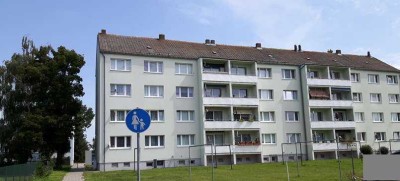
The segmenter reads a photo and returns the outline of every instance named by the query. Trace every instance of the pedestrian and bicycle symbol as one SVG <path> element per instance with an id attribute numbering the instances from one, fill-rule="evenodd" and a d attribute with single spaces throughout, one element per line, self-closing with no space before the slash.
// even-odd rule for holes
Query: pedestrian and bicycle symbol
<path id="1" fill-rule="evenodd" d="M 150 124 L 151 123 L 149 114 L 144 110 L 139 108 L 131 110 L 128 114 L 127 114 L 125 122 L 129 130 L 136 133 L 140 133 L 145 131 L 149 128 Z"/>

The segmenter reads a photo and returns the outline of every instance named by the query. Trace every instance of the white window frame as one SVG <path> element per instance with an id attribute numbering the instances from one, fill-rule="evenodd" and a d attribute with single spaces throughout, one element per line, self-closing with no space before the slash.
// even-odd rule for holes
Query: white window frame
<path id="1" fill-rule="evenodd" d="M 275 113 L 272 111 L 269 111 L 265 112 L 260 112 L 260 122 L 275 122 Z"/>
<path id="2" fill-rule="evenodd" d="M 374 132 L 374 137 L 375 141 L 385 141 L 386 139 L 386 133 L 384 132 Z"/>
<path id="3" fill-rule="evenodd" d="M 352 83 L 356 83 L 360 82 L 360 74 L 358 73 L 351 73 L 351 81 Z"/>
<path id="4" fill-rule="evenodd" d="M 258 68 L 257 74 L 259 75 L 256 75 L 260 78 L 272 78 L 272 74 L 271 70 L 273 69 L 269 68 Z M 259 72 L 262 71 L 266 73 Z"/>
<path id="5" fill-rule="evenodd" d="M 387 84 L 392 85 L 398 84 L 398 76 L 396 75 L 388 75 L 386 76 L 387 78 Z"/>
<path id="6" fill-rule="evenodd" d="M 372 121 L 375 122 L 384 122 L 384 116 L 382 112 L 372 112 Z"/>
<path id="7" fill-rule="evenodd" d="M 151 122 L 164 122 L 165 120 L 165 114 L 164 110 L 147 110 L 147 111 L 150 116 Z M 153 119 L 152 114 L 152 113 L 156 113 L 157 115 L 157 119 Z"/>
<path id="8" fill-rule="evenodd" d="M 297 100 L 298 98 L 298 94 L 297 90 L 284 90 L 283 92 L 283 96 L 284 100 Z"/>
<path id="9" fill-rule="evenodd" d="M 269 133 L 265 134 L 262 134 L 262 144 L 276 144 L 276 134 L 274 133 Z M 269 137 L 269 141 L 268 139 Z"/>
<path id="10" fill-rule="evenodd" d="M 231 75 L 240 75 L 244 76 L 247 75 L 247 71 L 246 67 L 236 66 L 232 66 L 231 69 Z M 245 72 L 240 72 L 243 70 Z"/>
<path id="11" fill-rule="evenodd" d="M 381 103 L 382 100 L 381 95 L 380 93 L 370 93 L 370 102 L 373 103 Z M 376 102 L 374 97 L 376 97 L 377 101 Z"/>
<path id="12" fill-rule="evenodd" d="M 110 95 L 113 96 L 131 96 L 131 85 L 129 84 L 110 84 Z M 122 87 L 123 91 L 123 94 L 118 94 L 118 86 L 124 86 Z"/>
<path id="13" fill-rule="evenodd" d="M 260 100 L 273 100 L 273 90 L 271 89 L 259 89 L 259 94 Z M 267 95 L 265 97 L 261 95 L 265 94 Z"/>
<path id="14" fill-rule="evenodd" d="M 115 71 L 131 71 L 131 60 L 129 59 L 123 59 L 111 58 L 110 66 L 110 70 Z M 121 70 L 118 66 L 118 62 L 119 63 L 121 62 L 123 63 L 123 67 Z"/>
<path id="15" fill-rule="evenodd" d="M 144 93 L 145 93 L 144 97 L 163 98 L 164 94 L 164 86 L 158 85 L 145 85 L 144 88 Z M 156 95 L 151 95 L 152 93 L 152 89 L 156 88 L 154 89 L 156 89 Z"/>
<path id="16" fill-rule="evenodd" d="M 356 134 L 357 138 L 357 140 L 361 142 L 365 142 L 366 140 L 366 132 L 357 132 L 357 136 Z"/>
<path id="17" fill-rule="evenodd" d="M 398 131 L 394 131 L 393 134 L 393 139 L 399 140 L 400 138 L 400 132 Z"/>
<path id="18" fill-rule="evenodd" d="M 145 148 L 161 148 L 165 147 L 165 136 L 163 135 L 146 135 L 145 138 Z M 157 142 L 157 144 L 156 145 L 152 145 L 152 138 L 156 138 Z"/>
<path id="19" fill-rule="evenodd" d="M 299 112 L 297 111 L 285 111 L 285 118 L 286 122 L 299 122 Z M 290 119 L 290 117 L 293 117 L 293 120 Z M 293 116 L 290 116 L 290 114 L 293 114 Z"/>
<path id="20" fill-rule="evenodd" d="M 390 103 L 399 103 L 399 96 L 400 98 L 399 94 L 388 94 L 389 102 Z"/>
<path id="21" fill-rule="evenodd" d="M 353 102 L 362 102 L 363 101 L 362 97 L 362 93 L 358 92 L 353 92 L 352 96 L 353 94 Z"/>
<path id="22" fill-rule="evenodd" d="M 178 110 L 176 111 L 177 115 L 176 113 L 177 117 L 177 122 L 194 122 L 195 120 L 195 115 L 194 110 Z M 183 119 L 183 113 L 186 113 L 188 115 L 188 119 L 186 120 Z"/>
<path id="23" fill-rule="evenodd" d="M 193 65 L 189 63 L 175 63 L 175 74 L 182 75 L 192 75 L 193 73 Z M 186 68 L 184 69 L 184 66 Z M 187 71 L 183 71 L 185 70 L 186 70 Z"/>
<path id="24" fill-rule="evenodd" d="M 177 145 L 178 147 L 182 147 L 193 146 L 195 143 L 194 144 L 195 140 L 195 135 L 193 134 L 178 134 L 177 137 Z M 183 144 L 183 138 L 187 136 L 188 138 L 188 144 Z"/>
<path id="25" fill-rule="evenodd" d="M 109 144 L 109 148 L 112 149 L 130 149 L 132 145 L 132 140 L 131 136 L 110 136 Z M 118 145 L 117 140 L 118 142 L 118 137 L 123 137 L 124 139 L 124 146 L 122 147 L 118 147 Z M 112 145 L 112 139 L 114 139 L 114 145 Z"/>
<path id="26" fill-rule="evenodd" d="M 128 114 L 129 110 L 121 110 L 114 109 L 110 110 L 110 122 L 125 122 L 126 115 Z M 123 119 L 121 120 L 117 119 L 120 117 L 118 117 L 119 113 L 120 113 L 123 112 L 124 114 Z"/>
<path id="27" fill-rule="evenodd" d="M 371 84 L 379 84 L 379 75 L 377 74 L 368 74 L 368 83 Z"/>
<path id="28" fill-rule="evenodd" d="M 177 86 L 176 89 L 176 97 L 179 98 L 193 98 L 194 96 L 194 89 L 193 87 L 189 87 Z M 187 90 L 187 95 L 183 95 L 182 93 L 182 89 L 187 89 L 186 92 Z"/>
<path id="29" fill-rule="evenodd" d="M 163 62 L 161 61 L 155 61 L 145 60 L 144 63 L 144 72 L 149 73 L 156 73 L 160 74 L 163 73 Z M 156 70 L 155 71 L 150 69 L 153 67 L 151 67 L 152 63 L 153 65 L 155 64 L 156 68 L 155 66 Z"/>
<path id="30" fill-rule="evenodd" d="M 206 136 L 206 142 L 207 144 L 222 145 L 224 144 L 224 134 L 222 133 L 218 133 L 215 132 L 211 133 L 207 133 Z M 219 138 L 221 138 L 220 143 L 219 141 L 217 143 L 217 140 L 219 140 Z"/>
<path id="31" fill-rule="evenodd" d="M 287 133 L 286 135 L 287 139 L 287 143 L 292 143 L 300 142 L 301 140 L 301 133 Z M 294 135 L 294 142 L 293 142 L 291 138 L 293 137 Z"/>
<path id="32" fill-rule="evenodd" d="M 364 112 L 354 112 L 354 118 L 356 122 L 364 122 L 365 121 Z M 356 118 L 361 118 L 361 120 L 359 119 Z"/>
<path id="33" fill-rule="evenodd" d="M 392 122 L 400 122 L 400 112 L 392 112 L 391 114 L 391 118 Z"/>
<path id="34" fill-rule="evenodd" d="M 282 69 L 282 79 L 295 79 L 296 76 L 295 75 L 296 72 L 295 69 Z M 286 71 L 290 71 L 289 75 L 288 76 L 287 78 L 286 75 Z"/>

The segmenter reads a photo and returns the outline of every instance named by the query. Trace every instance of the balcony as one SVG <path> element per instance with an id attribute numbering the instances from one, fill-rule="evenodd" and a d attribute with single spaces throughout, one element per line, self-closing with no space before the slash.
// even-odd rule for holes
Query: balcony
<path id="1" fill-rule="evenodd" d="M 247 129 L 259 129 L 260 127 L 260 123 L 257 121 L 205 121 L 204 124 L 204 128 L 207 129 Z"/>
<path id="2" fill-rule="evenodd" d="M 251 145 L 243 146 L 235 145 L 231 145 L 231 152 L 232 154 L 237 153 L 260 153 L 261 151 L 261 146 L 259 145 Z M 214 153 L 215 151 L 217 155 L 224 154 L 228 154 L 230 153 L 229 146 L 218 146 L 211 148 L 211 145 L 206 145 L 208 146 L 204 146 L 206 155 L 207 154 L 212 154 L 210 153 L 216 154 Z M 213 149 L 212 151 L 210 150 Z"/>
<path id="3" fill-rule="evenodd" d="M 211 154 L 211 153 L 215 154 L 215 151 L 217 155 L 224 154 L 230 154 L 229 146 L 215 146 L 215 150 L 213 146 L 211 149 L 211 145 L 206 145 L 205 147 L 204 145 L 205 153 L 207 154 Z M 234 146 L 232 145 L 230 145 L 231 151 L 232 155 L 233 154 L 234 148 Z M 212 151 L 210 150 L 213 149 Z"/>
<path id="4" fill-rule="evenodd" d="M 309 100 L 309 106 L 312 107 L 351 107 L 353 101 L 351 100 L 311 100 L 313 99 Z"/>
<path id="5" fill-rule="evenodd" d="M 332 128 L 355 128 L 356 124 L 355 121 L 311 121 L 311 128 L 314 129 Z"/>
<path id="6" fill-rule="evenodd" d="M 239 106 L 243 105 L 248 106 L 258 106 L 259 102 L 260 101 L 256 98 L 240 98 L 222 97 L 203 97 L 203 104 L 206 105 L 235 105 Z"/>
<path id="7" fill-rule="evenodd" d="M 307 84 L 309 85 L 326 86 L 351 86 L 351 82 L 350 80 L 332 79 L 325 79 L 311 78 L 307 78 Z"/>
<path id="8" fill-rule="evenodd" d="M 257 83 L 258 78 L 254 75 L 232 75 L 224 72 L 224 73 L 205 72 L 204 71 L 202 78 L 203 81 L 208 81 L 227 82 L 232 82 L 251 83 Z"/>
<path id="9" fill-rule="evenodd" d="M 261 146 L 259 145 L 235 145 L 233 149 L 234 153 L 260 153 L 261 151 Z"/>
<path id="10" fill-rule="evenodd" d="M 332 141 L 333 142 L 327 141 L 323 141 L 325 142 L 313 143 L 313 151 L 324 151 L 333 150 L 333 151 L 338 149 L 341 150 L 351 150 L 353 148 L 355 151 L 358 147 L 359 146 L 355 143 L 341 143 L 337 144 L 336 142 Z M 355 144 L 356 146 L 353 145 Z"/>

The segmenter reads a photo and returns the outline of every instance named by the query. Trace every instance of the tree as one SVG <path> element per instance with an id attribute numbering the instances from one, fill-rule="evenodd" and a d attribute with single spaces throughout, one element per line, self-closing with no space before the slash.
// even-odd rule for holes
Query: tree
<path id="1" fill-rule="evenodd" d="M 79 133 L 84 131 L 89 125 L 94 116 L 92 109 L 84 106 L 79 98 L 84 95 L 83 88 L 81 83 L 82 79 L 79 75 L 80 70 L 85 63 L 83 57 L 74 51 L 61 46 L 56 50 L 49 46 L 41 46 L 39 49 L 35 48 L 33 42 L 24 37 L 22 43 L 22 54 L 17 53 L 12 56 L 11 60 L 5 61 L 5 65 L 0 67 L 0 75 L 1 79 L 0 92 L 1 102 L 0 107 L 4 114 L 4 118 L 0 122 L 0 143 L 5 151 L 4 155 L 0 162 L 11 162 L 16 161 L 21 163 L 25 162 L 30 158 L 33 151 L 39 151 L 43 158 L 49 159 L 53 153 L 57 152 L 56 166 L 60 167 L 62 163 L 63 155 L 70 150 L 69 139 L 73 137 L 73 132 Z"/>
<path id="2" fill-rule="evenodd" d="M 373 152 L 372 147 L 369 145 L 362 145 L 360 148 L 360 152 L 365 155 L 368 154 L 372 154 Z"/>

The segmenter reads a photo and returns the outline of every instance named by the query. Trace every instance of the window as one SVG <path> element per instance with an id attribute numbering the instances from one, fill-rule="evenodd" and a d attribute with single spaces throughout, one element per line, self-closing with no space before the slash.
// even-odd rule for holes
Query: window
<path id="1" fill-rule="evenodd" d="M 311 114 L 311 121 L 323 121 L 323 116 L 322 112 L 312 111 Z"/>
<path id="2" fill-rule="evenodd" d="M 297 91 L 288 90 L 284 90 L 284 92 L 283 90 L 284 100 L 297 100 Z"/>
<path id="3" fill-rule="evenodd" d="M 164 90 L 163 86 L 157 86 L 145 85 L 144 87 L 145 97 L 163 97 Z"/>
<path id="4" fill-rule="evenodd" d="M 247 89 L 233 89 L 233 97 L 238 98 L 247 98 Z"/>
<path id="5" fill-rule="evenodd" d="M 387 75 L 387 84 L 398 84 L 398 79 L 396 75 Z"/>
<path id="6" fill-rule="evenodd" d="M 117 96 L 130 96 L 131 94 L 131 85 L 129 84 L 111 84 L 110 87 L 111 87 L 110 90 L 110 95 Z"/>
<path id="7" fill-rule="evenodd" d="M 346 113 L 345 111 L 334 111 L 334 120 L 337 121 L 345 121 L 347 120 Z"/>
<path id="8" fill-rule="evenodd" d="M 194 121 L 194 111 L 190 111 L 178 110 L 177 113 L 177 121 L 184 122 L 189 122 Z"/>
<path id="9" fill-rule="evenodd" d="M 124 71 L 130 71 L 131 69 L 131 60 L 123 59 L 111 59 L 111 70 Z"/>
<path id="10" fill-rule="evenodd" d="M 361 142 L 365 142 L 366 140 L 366 133 L 364 132 L 357 132 L 357 140 Z"/>
<path id="11" fill-rule="evenodd" d="M 118 168 L 118 163 L 112 163 L 112 165 L 110 165 L 114 168 Z"/>
<path id="12" fill-rule="evenodd" d="M 364 120 L 364 113 L 362 112 L 356 112 L 354 113 L 355 117 L 355 121 L 359 122 L 363 122 Z"/>
<path id="13" fill-rule="evenodd" d="M 400 120 L 400 113 L 391 113 L 391 118 L 392 122 L 399 122 Z"/>
<path id="14" fill-rule="evenodd" d="M 177 146 L 189 146 L 194 145 L 194 135 L 177 135 Z"/>
<path id="15" fill-rule="evenodd" d="M 381 102 L 381 94 L 377 93 L 371 93 L 370 96 L 370 102 L 374 102 L 378 103 Z"/>
<path id="16" fill-rule="evenodd" d="M 335 71 L 330 71 L 330 78 L 333 79 L 340 79 L 340 73 Z"/>
<path id="17" fill-rule="evenodd" d="M 290 111 L 286 111 L 285 113 L 286 121 L 295 122 L 299 121 L 299 117 L 298 114 L 299 114 L 298 112 Z"/>
<path id="18" fill-rule="evenodd" d="M 274 116 L 274 112 L 262 112 L 260 113 L 261 117 L 261 121 L 266 122 L 273 122 L 275 121 Z"/>
<path id="19" fill-rule="evenodd" d="M 262 134 L 262 143 L 265 144 L 276 144 L 276 138 L 275 134 Z"/>
<path id="20" fill-rule="evenodd" d="M 312 78 L 310 79 L 314 78 L 318 78 L 319 76 L 318 72 L 316 71 L 309 71 L 308 74 L 308 78 Z"/>
<path id="21" fill-rule="evenodd" d="M 236 75 L 246 75 L 246 68 L 244 67 L 231 67 L 231 74 Z"/>
<path id="22" fill-rule="evenodd" d="M 375 132 L 375 141 L 385 141 L 386 139 L 385 132 Z"/>
<path id="23" fill-rule="evenodd" d="M 248 114 L 242 114 L 234 113 L 234 121 L 248 121 L 252 120 L 254 121 L 256 119 L 254 115 Z"/>
<path id="24" fill-rule="evenodd" d="M 379 83 L 379 75 L 375 74 L 368 74 L 368 83 L 374 83 L 375 84 Z"/>
<path id="25" fill-rule="evenodd" d="M 269 78 L 273 77 L 271 75 L 271 68 L 258 68 L 258 77 L 261 78 Z"/>
<path id="26" fill-rule="evenodd" d="M 180 63 L 176 63 L 175 66 L 175 73 L 178 74 L 190 74 L 194 73 L 192 71 L 192 64 L 186 64 Z"/>
<path id="27" fill-rule="evenodd" d="M 193 96 L 193 87 L 176 87 L 176 96 L 179 98 L 192 98 Z"/>
<path id="28" fill-rule="evenodd" d="M 300 142 L 300 133 L 287 133 L 287 142 L 289 143 L 293 143 Z"/>
<path id="29" fill-rule="evenodd" d="M 125 122 L 125 120 L 126 116 L 129 111 L 125 110 L 111 110 L 110 113 L 110 121 L 113 122 Z"/>
<path id="30" fill-rule="evenodd" d="M 400 139 L 400 132 L 393 132 L 393 139 L 397 139 L 396 140 Z"/>
<path id="31" fill-rule="evenodd" d="M 261 89 L 259 90 L 260 100 L 273 100 L 273 90 Z"/>
<path id="32" fill-rule="evenodd" d="M 205 97 L 221 97 L 221 88 L 215 87 L 209 87 L 205 88 Z"/>
<path id="33" fill-rule="evenodd" d="M 353 95 L 353 101 L 356 102 L 362 102 L 362 93 L 360 93 L 354 92 Z"/>
<path id="34" fill-rule="evenodd" d="M 159 147 L 164 147 L 164 136 L 162 135 L 159 135 L 155 136 L 145 136 L 145 146 L 146 148 Z"/>
<path id="35" fill-rule="evenodd" d="M 208 134 L 206 135 L 207 143 L 208 144 L 219 145 L 223 145 L 223 139 L 224 141 L 223 134 L 224 133 L 216 133 L 214 134 Z"/>
<path id="36" fill-rule="evenodd" d="M 150 162 L 146 162 L 146 166 L 149 167 L 153 167 L 153 162 L 152 161 Z"/>
<path id="37" fill-rule="evenodd" d="M 282 69 L 282 78 L 285 79 L 295 79 L 295 70 L 291 69 Z"/>
<path id="38" fill-rule="evenodd" d="M 130 162 L 124 162 L 123 165 L 125 167 L 130 167 Z"/>
<path id="39" fill-rule="evenodd" d="M 360 82 L 360 74 L 358 73 L 351 73 L 351 82 Z"/>
<path id="40" fill-rule="evenodd" d="M 399 103 L 399 94 L 390 94 L 388 95 L 389 99 L 389 103 Z"/>
<path id="41" fill-rule="evenodd" d="M 131 146 L 131 137 L 129 136 L 111 136 L 110 139 L 110 148 L 130 148 Z"/>
<path id="42" fill-rule="evenodd" d="M 373 122 L 383 122 L 383 113 L 379 112 L 373 112 L 372 114 L 372 118 Z"/>
<path id="43" fill-rule="evenodd" d="M 206 109 L 206 121 L 222 121 L 223 119 L 223 115 L 222 111 L 207 111 Z"/>
<path id="44" fill-rule="evenodd" d="M 154 73 L 162 73 L 163 71 L 163 62 L 155 61 L 144 61 L 144 70 L 145 72 Z"/>
<path id="45" fill-rule="evenodd" d="M 150 110 L 146 112 L 150 113 L 149 114 L 152 122 L 160 122 L 164 121 L 164 110 Z"/>

